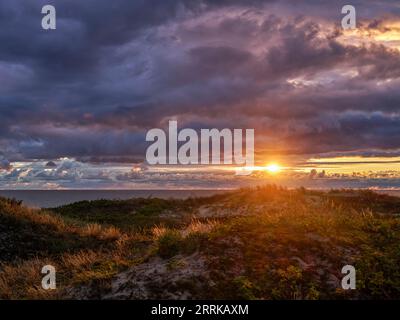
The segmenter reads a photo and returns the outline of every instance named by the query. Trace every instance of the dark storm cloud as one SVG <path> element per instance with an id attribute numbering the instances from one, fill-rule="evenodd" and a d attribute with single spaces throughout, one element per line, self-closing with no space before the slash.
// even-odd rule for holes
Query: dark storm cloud
<path id="1" fill-rule="evenodd" d="M 346 36 L 339 30 L 341 2 L 309 1 L 302 7 L 283 1 L 202 1 L 188 0 L 140 1 L 120 0 L 111 2 L 103 0 L 28 1 L 20 2 L 5 0 L 0 3 L 0 122 L 0 146 L 7 160 L 52 159 L 66 156 L 95 161 L 141 159 L 146 146 L 144 138 L 146 128 L 165 126 L 169 117 L 177 118 L 182 126 L 211 127 L 256 127 L 259 149 L 268 149 L 270 144 L 298 153 L 336 152 L 372 148 L 385 150 L 399 147 L 397 130 L 400 95 L 399 91 L 400 55 L 398 50 L 378 43 L 356 44 L 346 40 Z M 393 19 L 398 19 L 399 9 L 395 1 L 362 1 L 360 29 L 385 33 L 391 31 L 381 15 L 388 14 Z M 56 31 L 41 30 L 41 6 L 48 3 L 56 5 L 58 22 Z"/>
<path id="2" fill-rule="evenodd" d="M 3 157 L 5 156 L 0 155 L 0 170 L 8 170 L 12 168 L 11 164 L 10 163 L 8 159 L 7 161 L 7 159 Z"/>
<path id="3" fill-rule="evenodd" d="M 298 149 L 309 153 L 330 153 L 332 150 L 332 141 L 335 141 L 335 148 L 343 152 L 347 152 L 357 150 L 358 154 L 367 156 L 370 154 L 365 150 L 372 149 L 376 149 L 372 154 L 377 154 L 377 149 L 398 149 L 399 145 L 398 142 L 400 138 L 400 116 L 394 116 L 391 117 L 378 113 L 369 114 L 357 112 L 347 112 L 333 121 L 320 119 L 309 124 L 306 129 L 300 129 L 292 135 L 288 134 L 287 139 L 297 146 Z"/>

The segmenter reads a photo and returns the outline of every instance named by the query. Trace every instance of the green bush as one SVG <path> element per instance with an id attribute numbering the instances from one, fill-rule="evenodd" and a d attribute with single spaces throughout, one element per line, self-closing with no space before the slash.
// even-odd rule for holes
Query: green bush
<path id="1" fill-rule="evenodd" d="M 197 232 L 193 232 L 188 235 L 185 239 L 182 250 L 186 254 L 191 254 L 199 250 L 200 250 L 202 243 L 207 240 L 207 235 L 202 233 Z"/>
<path id="2" fill-rule="evenodd" d="M 163 258 L 169 258 L 174 256 L 178 254 L 182 245 L 183 239 L 179 232 L 175 230 L 168 230 L 162 235 L 158 238 L 158 254 Z"/>

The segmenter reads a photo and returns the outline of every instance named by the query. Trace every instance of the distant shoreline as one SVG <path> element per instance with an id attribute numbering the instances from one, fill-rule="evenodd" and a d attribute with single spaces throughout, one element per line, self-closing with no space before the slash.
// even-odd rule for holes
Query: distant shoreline
<path id="1" fill-rule="evenodd" d="M 103 199 L 112 200 L 126 200 L 132 198 L 137 198 L 141 197 L 146 198 L 150 197 L 168 199 L 168 198 L 181 199 L 192 197 L 199 197 L 210 196 L 216 194 L 225 193 L 236 189 L 212 189 L 190 190 L 95 190 L 75 190 L 0 190 L 0 196 L 8 198 L 14 198 L 23 201 L 23 204 L 29 206 L 33 207 L 48 208 L 60 206 L 80 201 L 90 201 Z"/>
<path id="2" fill-rule="evenodd" d="M 159 189 L 138 190 L 126 189 L 116 190 L 104 189 L 100 190 L 94 189 L 44 190 L 0 190 L 0 196 L 8 198 L 14 198 L 23 202 L 23 204 L 31 207 L 48 208 L 56 207 L 82 201 L 90 201 L 103 199 L 110 200 L 126 200 L 132 198 L 147 197 L 167 199 L 171 198 L 176 199 L 183 199 L 191 197 L 204 197 L 236 190 L 239 188 L 222 188 L 220 189 L 188 189 L 190 190 L 174 189 L 165 190 Z M 400 196 L 400 190 L 377 189 L 372 191 L 382 194 L 387 194 L 393 196 Z M 331 189 L 314 189 L 320 191 L 328 191 Z M 354 190 L 362 190 L 362 188 L 358 189 L 354 187 Z M 314 190 L 312 187 L 307 189 Z"/>

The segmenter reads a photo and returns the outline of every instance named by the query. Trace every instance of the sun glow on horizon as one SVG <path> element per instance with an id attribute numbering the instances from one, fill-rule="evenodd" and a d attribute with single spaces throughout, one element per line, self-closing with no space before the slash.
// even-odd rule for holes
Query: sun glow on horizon
<path id="1" fill-rule="evenodd" d="M 275 163 L 272 163 L 268 164 L 265 168 L 265 170 L 271 173 L 276 173 L 280 172 L 282 168 L 281 167 L 281 166 Z"/>
<path id="2" fill-rule="evenodd" d="M 284 167 L 276 163 L 270 163 L 265 165 L 259 166 L 250 166 L 238 167 L 234 167 L 236 172 L 241 174 L 244 173 L 259 172 L 263 172 L 275 175 L 284 170 Z"/>

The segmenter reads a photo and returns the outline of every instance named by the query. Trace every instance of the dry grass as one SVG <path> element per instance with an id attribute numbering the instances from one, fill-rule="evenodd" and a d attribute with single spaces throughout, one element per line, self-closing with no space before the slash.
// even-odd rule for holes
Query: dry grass
<path id="1" fill-rule="evenodd" d="M 129 244 L 130 236 L 122 232 L 117 227 L 109 227 L 98 224 L 82 225 L 71 220 L 63 220 L 63 218 L 48 211 L 28 208 L 11 201 L 0 199 L 0 214 L 16 225 L 19 231 L 29 232 L 26 236 L 29 243 L 35 245 L 36 241 L 42 242 L 41 237 L 52 242 L 48 245 L 61 245 L 61 249 L 52 254 L 41 255 L 41 249 L 37 247 L 36 256 L 22 261 L 17 259 L 12 262 L 0 264 L 0 299 L 51 299 L 61 297 L 64 289 L 68 288 L 71 284 L 84 281 L 94 277 L 110 276 L 117 269 L 113 267 L 98 268 L 109 261 L 124 265 L 123 256 L 129 256 Z M 44 276 L 41 271 L 44 265 L 51 265 L 56 268 L 57 290 L 44 290 L 41 286 L 41 281 Z M 83 246 L 89 248 L 89 244 L 91 249 L 78 249 Z M 19 245 L 17 234 L 15 245 Z M 77 247 L 68 247 L 70 243 Z M 25 249 L 16 247 L 18 251 Z M 35 232 L 39 232 L 36 238 Z M 97 273 L 93 275 L 93 269 Z"/>
<path id="2" fill-rule="evenodd" d="M 75 234 L 82 237 L 91 237 L 103 240 L 114 240 L 118 239 L 122 236 L 122 232 L 117 227 L 109 227 L 94 223 L 81 227 L 78 223 L 68 222 L 61 217 L 53 213 L 48 212 L 45 210 L 28 208 L 23 206 L 17 205 L 12 202 L 2 202 L 0 208 L 2 209 L 1 213 L 6 216 L 13 218 L 16 220 L 28 222 L 34 225 L 40 226 L 44 226 L 59 233 L 64 233 Z"/>
<path id="3" fill-rule="evenodd" d="M 117 252 L 97 252 L 90 250 L 83 250 L 74 254 L 64 254 L 58 259 L 41 259 L 37 258 L 16 264 L 0 265 L 0 299 L 6 299 L 10 300 L 17 299 L 55 299 L 62 298 L 67 289 L 76 284 L 83 283 L 96 278 L 110 278 L 119 270 L 115 267 L 119 262 L 122 266 L 124 262 L 123 257 Z M 56 276 L 57 290 L 44 290 L 41 285 L 41 281 L 44 276 L 41 272 L 44 265 L 51 265 L 55 267 L 56 271 Z"/>
<path id="4" fill-rule="evenodd" d="M 61 217 L 48 213 L 44 210 L 28 208 L 23 206 L 17 206 L 13 204 L 6 203 L 2 205 L 2 214 L 7 215 L 14 218 L 18 220 L 22 219 L 23 220 L 28 221 L 34 224 L 47 226 L 57 231 L 61 232 L 66 231 L 70 231 L 71 229 Z"/>
<path id="5" fill-rule="evenodd" d="M 99 259 L 102 255 L 98 253 L 91 250 L 86 251 L 86 250 L 76 254 L 68 254 L 63 256 L 61 260 L 62 264 L 63 265 L 69 268 L 71 268 L 75 270 L 79 270 L 86 267 L 91 264 L 95 261 Z"/>
<path id="6" fill-rule="evenodd" d="M 77 232 L 82 236 L 90 237 L 94 237 L 103 240 L 115 240 L 119 239 L 122 235 L 122 233 L 118 228 L 114 227 L 108 227 L 100 226 L 102 225 L 96 223 L 92 223 L 79 230 L 81 232 Z"/>
<path id="7" fill-rule="evenodd" d="M 169 229 L 163 226 L 159 225 L 156 226 L 155 226 L 151 229 L 151 233 L 153 236 L 154 240 L 157 240 L 162 237 L 162 236 L 166 234 L 166 233 Z"/>
<path id="8" fill-rule="evenodd" d="M 187 227 L 182 232 L 185 237 L 191 234 L 203 234 L 208 233 L 212 231 L 220 224 L 218 221 L 214 220 L 210 220 L 202 221 L 197 219 L 193 219 Z"/>
<path id="9" fill-rule="evenodd" d="M 184 229 L 180 230 L 176 229 L 176 230 L 168 228 L 164 226 L 160 225 L 155 226 L 151 229 L 151 233 L 153 236 L 154 240 L 157 240 L 165 235 L 168 231 L 176 231 L 180 233 L 184 238 L 192 234 L 205 234 L 210 232 L 216 228 L 220 223 L 217 221 L 212 219 L 203 221 L 198 219 L 192 219 L 188 225 Z"/>
<path id="10" fill-rule="evenodd" d="M 0 279 L 0 299 L 19 299 L 23 298 L 42 299 L 50 299 L 56 295 L 56 290 L 44 290 L 41 286 L 42 277 L 45 276 L 40 273 L 43 266 L 54 263 L 50 261 L 36 259 L 24 262 L 16 266 L 10 265 L 5 265 L 1 266 Z"/>
<path id="11" fill-rule="evenodd" d="M 142 214 L 143 230 L 121 229 L 100 224 L 101 219 L 85 224 L 72 218 L 65 219 L 51 212 L 26 208 L 10 201 L 0 199 L 0 215 L 13 219 L 4 219 L 16 234 L 24 230 L 35 254 L 43 249 L 38 244 L 50 245 L 52 238 L 60 246 L 40 257 L 30 256 L 21 261 L 0 265 L 0 299 L 52 299 L 67 298 L 70 288 L 83 288 L 100 283 L 106 287 L 97 288 L 99 292 L 109 285 L 112 277 L 125 268 L 141 263 L 156 254 L 165 259 L 172 259 L 177 256 L 188 256 L 196 252 L 206 259 L 214 287 L 198 293 L 197 298 L 224 299 L 288 299 L 303 298 L 307 299 L 358 298 L 399 298 L 400 279 L 398 268 L 399 262 L 400 220 L 390 213 L 400 213 L 400 201 L 371 194 L 335 192 L 324 193 L 302 190 L 286 190 L 276 187 L 266 187 L 253 190 L 242 190 L 225 197 L 220 201 L 207 203 L 207 199 L 193 203 L 198 206 L 218 207 L 230 213 L 223 218 L 215 216 L 208 219 L 191 219 L 193 210 L 188 210 L 184 220 L 177 224 L 168 224 L 168 217 L 158 220 L 151 203 L 146 206 L 152 210 L 150 215 Z M 340 278 L 341 266 L 351 263 L 357 266 L 357 295 L 349 296 L 335 290 L 327 281 L 331 277 Z M 42 290 L 41 285 L 42 275 L 39 271 L 47 264 L 53 265 L 57 272 L 57 290 Z M 139 221 L 132 219 L 128 221 L 115 215 L 116 222 L 130 227 Z M 85 290 L 81 290 L 82 298 L 90 298 Z M 246 211 L 246 215 L 234 214 Z"/>

